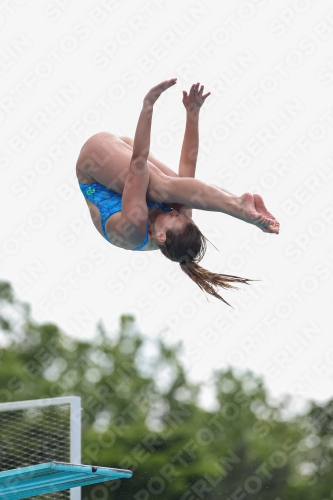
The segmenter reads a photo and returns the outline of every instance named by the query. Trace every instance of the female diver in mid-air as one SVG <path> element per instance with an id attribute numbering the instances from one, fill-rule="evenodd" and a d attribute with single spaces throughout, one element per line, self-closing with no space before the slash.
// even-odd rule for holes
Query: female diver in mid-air
<path id="1" fill-rule="evenodd" d="M 80 187 L 89 208 L 93 223 L 99 232 L 112 244 L 127 250 L 142 251 L 160 250 L 169 259 L 179 263 L 181 268 L 201 289 L 228 304 L 217 292 L 217 287 L 228 288 L 235 288 L 231 283 L 246 283 L 251 280 L 234 276 L 213 273 L 197 265 L 206 252 L 206 239 L 192 219 L 192 209 L 197 209 L 224 213 L 256 226 L 265 232 L 279 234 L 279 224 L 272 214 L 268 212 L 261 197 L 255 194 L 246 193 L 241 196 L 236 196 L 221 188 L 209 185 L 194 178 L 199 145 L 198 130 L 199 109 L 210 94 L 203 95 L 203 86 L 198 83 L 192 86 L 189 94 L 183 90 L 183 103 L 187 112 L 186 128 L 182 147 L 178 174 L 149 154 L 152 116 L 154 104 L 161 94 L 176 83 L 176 77 L 154 86 L 143 99 L 143 104 L 133 141 L 127 137 L 118 137 L 113 134 L 105 132 L 98 133 L 87 140 L 81 149 L 76 167 L 76 171 Z"/>

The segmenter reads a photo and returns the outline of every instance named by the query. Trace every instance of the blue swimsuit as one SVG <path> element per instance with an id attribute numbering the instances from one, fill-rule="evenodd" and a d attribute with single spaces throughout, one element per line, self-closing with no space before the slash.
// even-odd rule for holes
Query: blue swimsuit
<path id="1" fill-rule="evenodd" d="M 122 210 L 122 196 L 119 194 L 106 188 L 99 183 L 83 184 L 79 182 L 80 189 L 85 197 L 95 205 L 96 205 L 99 210 L 101 217 L 101 222 L 103 234 L 107 241 L 111 243 L 108 237 L 105 229 L 105 225 L 110 216 Z M 161 203 L 147 201 L 148 210 L 150 209 L 157 208 L 167 212 L 171 211 L 171 208 Z M 146 245 L 148 239 L 149 221 L 147 221 L 146 232 L 145 238 L 142 244 L 131 250 L 139 250 Z"/>

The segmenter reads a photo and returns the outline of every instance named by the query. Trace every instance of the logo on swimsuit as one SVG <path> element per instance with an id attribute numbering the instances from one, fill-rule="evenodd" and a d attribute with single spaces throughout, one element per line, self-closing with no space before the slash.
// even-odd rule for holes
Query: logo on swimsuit
<path id="1" fill-rule="evenodd" d="M 93 187 L 88 187 L 86 190 L 87 195 L 91 195 L 91 194 L 95 193 L 95 188 Z"/>

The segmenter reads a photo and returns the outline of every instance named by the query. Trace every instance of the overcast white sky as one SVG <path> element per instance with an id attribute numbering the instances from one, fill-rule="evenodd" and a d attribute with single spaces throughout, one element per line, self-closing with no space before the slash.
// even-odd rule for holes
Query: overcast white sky
<path id="1" fill-rule="evenodd" d="M 9 0 L 1 3 L 0 94 L 1 243 L 0 256 L 2 279 L 11 281 L 18 299 L 31 303 L 33 317 L 40 322 L 54 322 L 75 337 L 92 338 L 99 319 L 111 330 L 115 330 L 121 313 L 135 314 L 142 332 L 152 337 L 161 335 L 169 342 L 184 341 L 184 361 L 194 379 L 208 382 L 212 369 L 228 367 L 248 368 L 263 376 L 273 396 L 290 394 L 322 401 L 332 397 L 333 373 L 332 307 L 333 225 L 333 95 L 333 10 L 331 0 L 262 0 L 222 2 L 215 0 L 143 0 L 135 1 L 89 0 Z M 194 219 L 219 251 L 210 246 L 201 265 L 213 271 L 261 280 L 236 292 L 223 293 L 234 309 L 204 295 L 176 266 L 158 253 L 129 252 L 112 247 L 95 230 L 75 178 L 75 163 L 82 144 L 98 130 L 133 137 L 143 97 L 153 85 L 176 76 L 179 82 L 161 97 L 154 112 L 152 130 L 152 153 L 177 171 L 185 124 L 182 91 L 199 81 L 212 93 L 202 108 L 200 120 L 200 151 L 196 177 L 240 194 L 246 191 L 258 192 L 281 224 L 280 236 L 264 234 L 256 228 L 222 214 L 195 212 Z"/>

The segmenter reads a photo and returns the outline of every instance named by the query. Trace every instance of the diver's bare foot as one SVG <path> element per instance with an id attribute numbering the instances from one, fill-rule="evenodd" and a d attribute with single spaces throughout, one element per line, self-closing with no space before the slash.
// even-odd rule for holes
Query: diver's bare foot
<path id="1" fill-rule="evenodd" d="M 253 194 L 255 208 L 259 214 L 260 214 L 266 217 L 275 221 L 273 225 L 279 229 L 280 224 L 279 223 L 275 218 L 267 209 L 261 196 L 257 194 Z M 267 230 L 264 232 L 271 232 L 273 231 Z"/>
<path id="2" fill-rule="evenodd" d="M 249 193 L 244 193 L 240 198 L 241 202 L 242 218 L 245 222 L 247 222 L 256 226 L 265 232 L 278 234 L 279 230 L 278 224 L 274 217 L 270 215 L 269 217 L 260 213 L 257 209 L 255 204 L 255 200 L 253 195 Z"/>
<path id="3" fill-rule="evenodd" d="M 269 218 L 276 220 L 274 216 L 268 211 L 261 196 L 257 194 L 253 194 L 254 201 L 255 207 L 258 212 L 259 213 Z"/>

